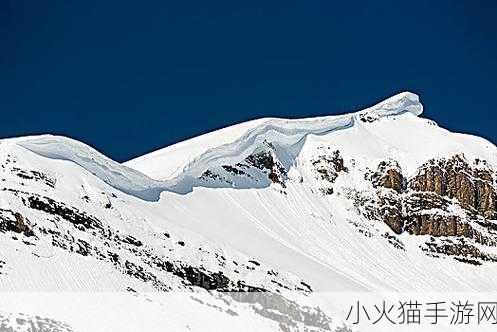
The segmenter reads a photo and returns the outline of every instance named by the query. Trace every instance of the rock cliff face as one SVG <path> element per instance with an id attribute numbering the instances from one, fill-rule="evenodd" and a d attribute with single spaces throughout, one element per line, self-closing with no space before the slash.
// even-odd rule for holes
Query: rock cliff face
<path id="1" fill-rule="evenodd" d="M 377 190 L 375 191 L 377 201 L 375 207 L 369 209 L 368 218 L 378 218 L 382 220 L 397 234 L 401 234 L 404 230 L 405 218 L 403 215 L 403 202 L 401 194 L 406 189 L 406 181 L 397 162 L 391 161 L 383 161 L 379 163 L 377 171 L 373 173 L 366 174 L 365 178 L 370 181 Z"/>
<path id="2" fill-rule="evenodd" d="M 392 159 L 380 161 L 374 170 L 357 165 L 355 160 L 331 146 L 317 146 L 317 153 L 306 161 L 312 172 L 312 179 L 321 195 L 333 197 L 340 196 L 344 193 L 346 197 L 351 198 L 358 210 L 366 219 L 385 223 L 395 235 L 389 234 L 385 236 L 396 248 L 404 248 L 397 235 L 430 236 L 435 240 L 424 243 L 421 249 L 433 255 L 447 254 L 462 262 L 475 263 L 476 259 L 487 261 L 497 261 L 497 256 L 477 246 L 497 247 L 497 196 L 496 173 L 486 162 L 478 159 L 471 161 L 461 154 L 430 160 L 418 167 L 413 176 L 407 176 L 397 161 Z M 287 183 L 292 181 L 275 152 L 272 144 L 266 141 L 261 150 L 250 155 L 242 162 L 209 171 L 208 175 L 220 184 L 224 181 L 238 188 L 243 181 L 254 181 L 263 186 L 278 184 L 283 190 L 287 188 Z M 357 183 L 357 175 L 363 179 Z M 303 184 L 304 180 L 301 176 L 299 182 Z M 455 239 L 458 241 L 445 241 L 448 239 Z M 363 188 L 362 180 L 368 189 Z M 347 179 L 340 182 L 341 177 Z M 366 234 L 370 232 L 361 230 Z"/>
<path id="3" fill-rule="evenodd" d="M 463 155 L 455 155 L 449 158 L 435 159 L 429 161 L 421 166 L 412 178 L 406 179 L 397 163 L 393 161 L 384 161 L 379 164 L 377 170 L 372 174 L 367 174 L 366 179 L 371 181 L 376 190 L 373 204 L 368 208 L 363 210 L 369 218 L 381 220 L 386 224 L 397 234 L 408 233 L 414 235 L 429 235 L 436 238 L 465 238 L 470 241 L 456 244 L 449 242 L 437 246 L 433 241 L 424 249 L 431 252 L 442 253 L 449 255 L 477 258 L 487 260 L 497 261 L 495 256 L 484 253 L 470 243 L 475 243 L 487 246 L 497 246 L 496 195 L 495 173 L 484 161 L 476 160 L 471 165 Z"/>
<path id="4" fill-rule="evenodd" d="M 198 179 L 202 185 L 208 185 L 213 179 L 217 186 L 225 186 L 241 188 L 247 188 L 252 186 L 257 187 L 264 187 L 268 186 L 272 183 L 277 184 L 283 189 L 286 187 L 285 182 L 287 178 L 286 170 L 279 161 L 276 155 L 274 146 L 270 143 L 265 141 L 258 150 L 254 152 L 238 163 L 229 165 L 223 165 L 206 170 Z"/>
<path id="5" fill-rule="evenodd" d="M 399 166 L 396 162 L 391 161 L 387 162 L 382 160 L 378 167 L 378 172 L 374 173 L 371 179 L 375 187 L 381 187 L 385 188 L 392 189 L 398 193 L 400 193 L 404 190 L 406 186 L 406 182 L 404 177 Z"/>
<path id="6" fill-rule="evenodd" d="M 496 212 L 497 207 L 496 203 L 495 174 L 484 163 L 477 159 L 474 166 L 470 166 L 463 156 L 457 155 L 449 159 L 432 160 L 423 166 L 417 175 L 409 183 L 410 188 L 417 191 L 428 192 L 433 192 L 441 196 L 451 198 L 455 198 L 464 208 L 477 213 L 487 219 L 495 219 L 497 215 Z"/>
<path id="7" fill-rule="evenodd" d="M 326 181 L 327 185 L 319 190 L 324 194 L 328 195 L 333 194 L 333 184 L 341 172 L 348 173 L 348 168 L 344 165 L 344 161 L 338 150 L 335 150 L 329 155 L 325 153 L 320 154 L 317 158 L 311 161 L 311 163 L 317 173 L 318 173 L 317 178 Z"/>
<path id="8" fill-rule="evenodd" d="M 468 226 L 461 226 L 460 218 L 450 213 L 449 208 L 454 204 L 461 208 L 469 218 L 474 219 L 493 220 L 496 215 L 496 191 L 494 181 L 494 172 L 487 168 L 476 168 L 476 166 L 470 166 L 463 156 L 457 155 L 448 159 L 432 160 L 420 167 L 416 175 L 407 181 L 396 163 L 380 162 L 378 169 L 370 178 L 374 187 L 379 189 L 377 193 L 381 208 L 388 206 L 396 210 L 396 224 L 409 225 L 408 230 L 415 234 L 427 234 L 437 236 L 466 235 L 470 237 L 471 233 Z M 448 212 L 444 215 L 438 215 L 429 219 L 430 214 L 424 214 L 430 210 L 438 210 Z M 397 233 L 401 232 L 401 226 L 393 228 Z M 388 220 L 392 218 L 391 213 L 385 221 L 390 225 Z M 392 189 L 387 191 L 381 189 Z"/>

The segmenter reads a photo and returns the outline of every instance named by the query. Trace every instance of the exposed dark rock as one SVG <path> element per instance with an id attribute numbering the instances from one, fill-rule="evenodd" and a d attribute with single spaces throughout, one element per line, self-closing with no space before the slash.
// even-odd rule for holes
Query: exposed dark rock
<path id="1" fill-rule="evenodd" d="M 325 180 L 332 183 L 336 180 L 340 172 L 348 173 L 348 168 L 344 165 L 344 161 L 340 154 L 341 153 L 337 150 L 330 155 L 321 155 L 316 159 L 311 162 L 315 168 L 321 179 Z"/>
<path id="2" fill-rule="evenodd" d="M 436 209 L 446 211 L 453 202 L 449 201 L 450 198 L 456 198 L 464 208 L 481 212 L 482 216 L 486 218 L 495 212 L 494 200 L 495 190 L 491 185 L 492 177 L 491 171 L 471 168 L 462 156 L 456 155 L 448 160 L 444 159 L 437 161 L 433 160 L 422 166 L 416 176 L 410 180 L 408 187 L 398 165 L 385 162 L 379 164 L 378 171 L 373 174 L 370 179 L 376 187 L 389 188 L 402 195 L 390 195 L 378 191 L 379 208 L 378 214 L 397 234 L 401 233 L 404 226 L 411 234 L 441 236 L 462 236 L 474 239 L 475 232 L 469 224 L 461 221 L 459 216 L 450 215 L 450 213 L 440 214 L 426 211 Z"/>
<path id="3" fill-rule="evenodd" d="M 386 188 L 389 188 L 394 190 L 398 192 L 401 192 L 403 188 L 402 188 L 404 180 L 402 174 L 396 170 L 394 169 L 389 169 L 388 168 L 387 173 L 384 177 L 380 179 L 380 185 Z"/>
<path id="4" fill-rule="evenodd" d="M 150 282 L 155 288 L 159 290 L 164 291 L 170 290 L 170 287 L 169 287 L 156 277 L 156 275 L 144 269 L 142 266 L 126 260 L 124 264 L 124 271 L 126 274 L 145 282 Z"/>
<path id="5" fill-rule="evenodd" d="M 129 235 L 124 238 L 121 240 L 125 243 L 127 243 L 138 247 L 143 245 L 143 243 L 139 240 L 138 240 L 134 237 L 130 235 Z"/>
<path id="6" fill-rule="evenodd" d="M 205 179 L 203 180 L 209 179 L 220 180 L 221 178 L 218 174 L 214 173 L 210 170 L 205 170 L 200 177 L 200 179 Z"/>
<path id="7" fill-rule="evenodd" d="M 452 202 L 445 198 L 435 193 L 427 192 L 409 192 L 406 196 L 404 200 L 407 214 L 412 214 L 424 211 L 429 210 L 437 209 L 443 211 L 447 211 Z"/>
<path id="8" fill-rule="evenodd" d="M 75 251 L 75 252 L 84 256 L 88 256 L 89 255 L 91 251 L 91 247 L 88 242 L 85 241 L 81 239 L 78 239 L 77 242 L 77 248 Z"/>
<path id="9" fill-rule="evenodd" d="M 391 235 L 387 232 L 381 235 L 387 239 L 390 244 L 391 244 L 396 248 L 402 250 L 406 251 L 405 250 L 404 244 L 395 236 Z"/>
<path id="10" fill-rule="evenodd" d="M 406 185 L 406 181 L 399 166 L 397 162 L 389 160 L 390 161 L 383 161 L 379 163 L 377 171 L 372 174 L 367 174 L 366 177 L 370 179 L 375 187 L 381 187 L 395 190 L 396 192 L 401 193 L 405 189 Z"/>
<path id="11" fill-rule="evenodd" d="M 494 172 L 487 167 L 483 169 L 470 166 L 464 157 L 460 155 L 456 155 L 449 159 L 431 160 L 420 168 L 419 174 L 409 181 L 409 187 L 415 190 L 433 192 L 439 195 L 457 199 L 462 206 L 467 209 L 473 208 L 486 219 L 495 219 L 497 216 L 497 198 L 495 186 L 493 182 Z"/>
<path id="12" fill-rule="evenodd" d="M 494 173 L 484 162 L 476 161 L 472 167 L 461 154 L 448 159 L 431 160 L 420 167 L 418 173 L 408 181 L 404 177 L 400 168 L 396 162 L 389 161 L 381 162 L 374 173 L 367 173 L 365 178 L 371 181 L 376 190 L 376 196 L 372 198 L 361 198 L 359 194 L 352 195 L 356 205 L 363 214 L 370 219 L 383 221 L 398 235 L 405 231 L 414 235 L 429 235 L 435 237 L 445 237 L 464 238 L 488 246 L 497 246 L 497 224 L 488 218 L 495 218 L 496 202 Z M 463 257 L 470 255 L 471 257 L 491 261 L 490 256 L 478 250 L 467 241 L 456 246 L 452 244 L 445 244 L 436 250 L 433 244 L 430 252 Z M 485 232 L 475 229 L 476 224 L 485 228 Z"/>
<path id="13" fill-rule="evenodd" d="M 41 182 L 52 188 L 54 188 L 56 183 L 56 180 L 46 174 L 39 171 L 33 170 L 24 170 L 17 167 L 13 167 L 11 171 L 19 177 L 26 180 L 32 180 L 36 181 Z"/>
<path id="14" fill-rule="evenodd" d="M 463 257 L 454 257 L 454 259 L 460 262 L 461 262 L 477 266 L 479 266 L 483 264 L 479 261 L 474 259 L 471 259 Z"/>
<path id="15" fill-rule="evenodd" d="M 307 288 L 308 291 L 312 291 L 312 289 L 310 285 L 302 281 L 300 283 L 306 288 Z"/>
<path id="16" fill-rule="evenodd" d="M 173 273 L 176 276 L 184 280 L 189 285 L 200 287 L 209 290 L 220 290 L 227 291 L 231 282 L 222 272 L 218 272 L 212 273 L 205 271 L 200 268 L 183 264 L 185 263 L 174 263 L 157 256 L 151 256 L 149 263 L 150 264 L 159 268 L 165 271 Z"/>
<path id="17" fill-rule="evenodd" d="M 422 215 L 407 216 L 406 229 L 410 234 L 421 235 L 429 235 L 437 237 L 442 236 L 463 236 L 469 238 L 473 238 L 475 231 L 469 224 L 461 221 L 460 217 L 456 216 L 445 216 L 433 214 L 426 214 Z"/>
<path id="18" fill-rule="evenodd" d="M 17 233 L 21 233 L 28 237 L 35 235 L 31 227 L 22 215 L 18 212 L 14 212 L 10 210 L 0 209 L 0 232 L 5 232 L 9 231 Z"/>
<path id="19" fill-rule="evenodd" d="M 219 289 L 224 289 L 229 286 L 230 280 L 221 272 L 217 272 L 210 274 L 204 272 L 197 268 L 191 266 L 187 266 L 182 269 L 185 277 L 192 285 L 200 287 L 208 290 Z M 181 274 L 178 270 L 175 274 L 177 275 Z"/>
<path id="20" fill-rule="evenodd" d="M 253 264 L 257 266 L 260 266 L 260 263 L 256 262 L 258 261 L 253 260 L 249 260 L 248 262 Z"/>
<path id="21" fill-rule="evenodd" d="M 377 120 L 378 118 L 379 117 L 368 112 L 366 112 L 359 114 L 359 120 L 365 123 L 371 123 Z"/>
<path id="22" fill-rule="evenodd" d="M 459 259 L 463 258 L 468 259 L 473 259 L 485 261 L 497 262 L 497 256 L 483 252 L 475 246 L 462 239 L 447 240 L 435 241 L 435 238 L 430 241 L 425 243 L 426 247 L 421 248 L 426 251 L 452 256 L 458 257 Z"/>
<path id="23" fill-rule="evenodd" d="M 318 178 L 327 182 L 328 184 L 319 190 L 326 195 L 331 195 L 334 191 L 332 185 L 336 180 L 341 172 L 347 173 L 348 169 L 345 165 L 342 156 L 340 155 L 340 151 L 336 150 L 331 153 L 331 155 L 327 154 L 323 154 L 319 155 L 316 159 L 312 160 L 311 162 L 315 169 L 318 174 Z"/>
<path id="24" fill-rule="evenodd" d="M 74 207 L 67 207 L 64 203 L 58 202 L 52 199 L 47 197 L 35 196 L 29 196 L 28 199 L 29 207 L 35 209 L 40 210 L 53 215 L 57 215 L 70 222 L 76 226 L 80 225 L 88 229 L 96 229 L 94 228 L 103 229 L 100 221 L 94 217 L 90 216 Z"/>
<path id="25" fill-rule="evenodd" d="M 228 165 L 224 165 L 221 167 L 229 173 L 231 173 L 235 175 L 246 175 L 246 171 L 245 173 L 244 171 L 239 169 L 239 168 Z"/>
<path id="26" fill-rule="evenodd" d="M 389 227 L 397 234 L 401 234 L 404 229 L 405 218 L 402 212 L 402 201 L 397 195 L 393 195 L 387 192 L 388 193 L 379 193 L 378 195 L 379 201 L 378 214 Z"/>
<path id="27" fill-rule="evenodd" d="M 257 168 L 263 171 L 267 174 L 269 179 L 274 183 L 278 183 L 283 187 L 285 187 L 286 171 L 283 166 L 279 163 L 273 155 L 272 150 L 266 150 L 257 152 L 250 155 L 244 160 L 249 165 Z M 269 147 L 273 147 L 270 144 Z"/>

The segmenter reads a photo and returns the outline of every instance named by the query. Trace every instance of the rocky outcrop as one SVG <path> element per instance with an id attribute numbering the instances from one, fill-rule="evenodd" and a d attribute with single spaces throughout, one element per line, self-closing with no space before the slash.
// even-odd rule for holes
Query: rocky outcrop
<path id="1" fill-rule="evenodd" d="M 28 237 L 35 235 L 29 223 L 20 213 L 9 210 L 4 209 L 0 209 L 0 232 L 6 232 L 8 231 L 23 234 Z"/>
<path id="2" fill-rule="evenodd" d="M 343 158 L 338 150 L 334 150 L 331 154 L 327 153 L 320 154 L 318 157 L 311 161 L 311 163 L 317 173 L 317 178 L 325 183 L 319 190 L 324 194 L 331 195 L 333 192 L 333 184 L 336 180 L 341 172 L 347 173 L 348 169 L 345 165 Z"/>
<path id="3" fill-rule="evenodd" d="M 456 216 L 447 216 L 425 214 L 419 215 L 407 216 L 406 229 L 410 234 L 421 235 L 429 235 L 437 237 L 444 236 L 463 236 L 468 238 L 472 238 L 474 234 L 474 230 L 469 224 L 461 222 L 460 217 Z"/>
<path id="4" fill-rule="evenodd" d="M 472 166 L 462 155 L 456 155 L 447 159 L 432 160 L 421 166 L 415 176 L 407 180 L 399 166 L 395 161 L 384 161 L 379 164 L 376 171 L 367 173 L 365 178 L 370 181 L 376 190 L 375 195 L 367 204 L 363 203 L 356 204 L 366 217 L 384 222 L 397 234 L 407 232 L 413 235 L 428 235 L 434 238 L 461 238 L 488 246 L 497 246 L 496 197 L 495 172 L 483 162 L 476 159 Z M 448 255 L 462 255 L 464 259 L 478 257 L 487 261 L 492 260 L 489 255 L 478 250 L 464 249 L 464 242 L 456 247 L 446 244 L 439 246 L 435 251 L 433 244 L 428 251 L 439 253 L 443 251 Z"/>
<path id="5" fill-rule="evenodd" d="M 76 208 L 67 206 L 62 202 L 58 202 L 50 198 L 37 195 L 33 195 L 28 197 L 28 204 L 30 208 L 43 211 L 50 214 L 59 216 L 68 221 L 77 227 L 82 227 L 88 229 L 102 228 L 101 222 L 95 218 L 85 213 L 80 211 Z"/>
<path id="6" fill-rule="evenodd" d="M 464 156 L 456 155 L 449 159 L 432 160 L 422 166 L 418 174 L 414 178 L 409 181 L 409 186 L 412 190 L 427 192 L 433 192 L 439 195 L 454 198 L 466 209 L 473 209 L 487 219 L 493 219 L 497 218 L 497 196 L 494 181 L 494 175 L 491 170 L 479 161 L 475 161 L 475 167 L 469 165 Z"/>
<path id="7" fill-rule="evenodd" d="M 269 151 L 262 151 L 249 155 L 245 160 L 246 163 L 251 166 L 259 169 L 266 173 L 267 173 L 269 179 L 274 183 L 278 183 L 284 187 L 285 187 L 284 181 L 286 177 L 286 171 L 282 165 L 277 161 L 272 152 L 273 151 L 267 150 Z"/>
<path id="8" fill-rule="evenodd" d="M 495 199 L 496 191 L 493 185 L 493 171 L 480 165 L 471 167 L 463 156 L 457 155 L 449 159 L 432 160 L 420 167 L 418 173 L 410 180 L 406 181 L 399 166 L 394 162 L 380 162 L 378 170 L 368 177 L 376 188 L 392 189 L 395 193 L 378 189 L 379 214 L 390 227 L 398 234 L 405 225 L 407 231 L 413 234 L 439 236 L 463 236 L 472 238 L 475 232 L 471 226 L 459 216 L 453 215 L 448 208 L 454 203 L 452 199 L 456 200 L 468 217 L 472 215 L 486 219 L 491 219 L 495 216 L 496 210 Z M 437 210 L 445 213 L 439 213 L 430 210 Z"/>
<path id="9" fill-rule="evenodd" d="M 399 166 L 397 162 L 393 161 L 382 161 L 378 166 L 378 170 L 370 176 L 371 181 L 375 187 L 381 187 L 389 189 L 392 189 L 398 193 L 402 192 L 405 188 L 406 184 L 406 181 Z"/>
<path id="10" fill-rule="evenodd" d="M 497 245 L 497 241 L 492 236 L 482 234 L 482 232 L 476 229 L 473 225 L 478 223 L 473 221 L 473 215 L 466 213 L 462 215 L 450 211 L 449 207 L 453 204 L 448 200 L 440 196 L 433 193 L 408 193 L 404 199 L 404 210 L 403 214 L 404 226 L 404 230 L 414 235 L 430 235 L 436 237 L 462 237 L 476 241 L 478 243 L 486 245 Z"/>
<path id="11" fill-rule="evenodd" d="M 443 236 L 463 236 L 472 239 L 476 232 L 467 222 L 463 221 L 459 215 L 454 215 L 449 213 L 449 207 L 452 203 L 447 199 L 435 193 L 425 192 L 427 193 L 408 192 L 403 200 L 405 209 L 404 214 L 405 230 L 411 234 L 420 235 L 431 235 L 436 237 Z"/>
<path id="12" fill-rule="evenodd" d="M 378 196 L 379 202 L 378 214 L 387 225 L 397 234 L 401 234 L 404 229 L 405 219 L 403 214 L 402 203 L 401 199 L 395 195 L 392 195 L 388 193 L 383 193 Z"/>
<path id="13" fill-rule="evenodd" d="M 13 167 L 11 170 L 15 175 L 24 180 L 31 180 L 40 182 L 52 188 L 55 188 L 56 181 L 55 178 L 51 177 L 44 173 L 39 171 L 33 170 L 28 170 L 22 169 L 18 167 Z"/>
<path id="14" fill-rule="evenodd" d="M 286 189 L 287 171 L 278 158 L 275 148 L 270 142 L 264 141 L 255 151 L 239 162 L 233 164 L 216 166 L 203 172 L 199 179 L 201 184 L 205 186 L 210 184 L 217 187 L 258 188 L 267 187 L 273 183 L 278 184 L 284 189 Z"/>
<path id="15" fill-rule="evenodd" d="M 468 242 L 463 238 L 451 240 L 452 239 L 443 239 L 438 241 L 434 238 L 432 238 L 426 242 L 422 248 L 423 251 L 433 254 L 440 254 L 454 256 L 458 261 L 475 265 L 481 265 L 480 260 L 483 261 L 497 262 L 497 258 L 495 255 L 486 253 L 479 249 L 474 245 Z"/>

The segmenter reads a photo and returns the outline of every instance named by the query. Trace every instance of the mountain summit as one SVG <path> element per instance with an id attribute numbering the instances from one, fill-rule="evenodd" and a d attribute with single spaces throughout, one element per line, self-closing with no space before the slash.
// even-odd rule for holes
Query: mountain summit
<path id="1" fill-rule="evenodd" d="M 255 147 L 257 143 L 266 139 L 273 139 L 267 135 L 278 135 L 282 145 L 286 139 L 290 140 L 287 145 L 308 135 L 318 135 L 353 126 L 355 120 L 369 122 L 387 116 L 393 116 L 408 113 L 418 116 L 422 113 L 423 107 L 416 94 L 409 92 L 403 92 L 389 98 L 367 109 L 354 113 L 337 116 L 333 116 L 305 119 L 292 119 L 266 118 L 251 121 L 236 125 L 194 138 L 151 153 L 127 162 L 126 165 L 139 170 L 157 179 L 168 179 L 184 171 L 194 168 L 195 164 L 201 164 L 203 159 L 218 159 L 228 154 L 233 154 L 235 159 L 242 155 L 245 151 Z"/>
<path id="2" fill-rule="evenodd" d="M 449 132 L 421 116 L 424 108 L 415 94 L 406 91 L 366 109 L 348 114 L 306 119 L 259 119 L 229 127 L 164 148 L 120 165 L 85 144 L 68 138 L 48 135 L 0 140 L 0 289 L 6 300 L 0 310 L 0 326 L 22 330 L 35 323 L 58 331 L 81 330 L 242 330 L 250 325 L 253 330 L 314 331 L 349 331 L 350 325 L 337 301 L 341 292 L 493 292 L 497 258 L 497 147 L 480 137 Z"/>

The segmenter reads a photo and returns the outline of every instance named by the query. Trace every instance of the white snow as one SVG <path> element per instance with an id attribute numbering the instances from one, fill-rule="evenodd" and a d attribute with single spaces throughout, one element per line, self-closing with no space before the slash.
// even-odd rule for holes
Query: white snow
<path id="1" fill-rule="evenodd" d="M 256 120 L 223 129 L 182 142 L 122 164 L 113 161 L 87 145 L 68 138 L 49 135 L 2 140 L 0 144 L 0 157 L 16 159 L 16 167 L 39 170 L 58 179 L 54 189 L 18 178 L 2 169 L 3 187 L 28 190 L 74 206 L 93 215 L 110 227 L 140 239 L 155 251 L 170 258 L 212 269 L 219 268 L 214 253 L 228 257 L 223 272 L 231 278 L 240 278 L 274 288 L 267 273 L 271 268 L 278 272 L 281 282 L 291 285 L 304 281 L 318 292 L 309 296 L 292 295 L 300 301 L 323 304 L 323 310 L 333 311 L 333 297 L 342 292 L 385 291 L 421 292 L 446 291 L 486 292 L 494 290 L 495 267 L 491 264 L 476 267 L 446 259 L 430 258 L 418 248 L 425 237 L 398 236 L 406 247 L 405 251 L 395 249 L 381 235 L 390 230 L 386 225 L 372 222 L 360 216 L 345 195 L 352 189 L 367 193 L 370 189 L 364 179 L 363 170 L 375 168 L 379 161 L 394 159 L 409 177 L 423 163 L 432 158 L 462 153 L 469 159 L 479 157 L 497 170 L 497 148 L 488 141 L 474 136 L 452 133 L 421 117 L 423 107 L 417 95 L 405 91 L 365 110 L 349 114 L 297 120 L 271 118 Z M 54 248 L 49 241 L 31 247 L 0 233 L 0 259 L 6 260 L 5 274 L 0 274 L 0 292 L 16 291 L 39 292 L 38 299 L 46 298 L 43 292 L 67 292 L 61 303 L 71 303 L 71 292 L 89 292 L 88 300 L 79 299 L 74 302 L 78 311 L 99 301 L 82 316 L 71 317 L 70 309 L 56 307 L 56 299 L 39 308 L 32 302 L 24 307 L 27 314 L 42 314 L 68 322 L 80 330 L 140 328 L 129 316 L 138 311 L 141 322 L 149 321 L 148 330 L 197 330 L 242 329 L 254 320 L 253 330 L 278 329 L 272 320 L 258 320 L 252 310 L 236 306 L 239 316 L 231 316 L 184 296 L 151 299 L 151 286 L 123 274 L 105 263 Z M 240 189 L 220 186 L 211 189 L 195 180 L 207 170 L 238 163 L 262 146 L 266 142 L 271 142 L 290 179 L 284 189 L 278 184 L 267 184 Z M 311 161 L 325 151 L 339 150 L 351 172 L 334 183 L 338 195 L 326 196 L 320 194 L 318 188 L 321 184 L 313 172 Z M 53 227 L 44 212 L 27 210 L 16 195 L 4 190 L 0 196 L 0 209 L 21 210 L 32 223 Z M 245 262 L 251 259 L 263 264 L 254 271 L 233 265 L 230 261 Z M 96 291 L 111 292 L 119 301 L 116 312 L 111 312 L 115 302 L 104 302 Z M 156 273 L 176 287 L 180 287 L 179 282 L 166 272 Z M 205 292 L 194 293 L 205 302 L 221 304 Z M 16 310 L 23 309 L 22 301 L 11 295 L 10 306 Z M 76 234 L 72 226 L 57 225 L 61 232 Z M 123 291 L 129 286 L 138 291 L 138 298 Z M 358 226 L 374 235 L 369 238 L 358 232 Z M 159 236 L 166 232 L 172 234 L 171 240 Z M 134 259 L 128 253 L 119 251 L 127 259 Z M 183 248 L 176 244 L 179 240 L 187 242 Z M 89 203 L 82 203 L 82 196 L 89 197 Z M 199 246 L 211 254 L 199 252 Z"/>
<path id="2" fill-rule="evenodd" d="M 409 112 L 415 115 L 420 115 L 423 109 L 418 96 L 409 92 L 403 92 L 356 114 L 351 114 L 296 120 L 272 118 L 260 119 L 236 125 L 194 138 L 151 153 L 124 163 L 156 179 L 170 179 L 174 177 L 183 178 L 189 176 L 195 177 L 199 175 L 206 169 L 206 165 L 214 162 L 228 164 L 234 160 L 243 158 L 250 153 L 264 140 L 275 142 L 283 148 L 288 148 L 301 140 L 306 136 L 312 134 L 323 135 L 341 129 L 351 127 L 357 119 L 359 114 L 370 114 L 375 117 L 391 116 Z"/>

